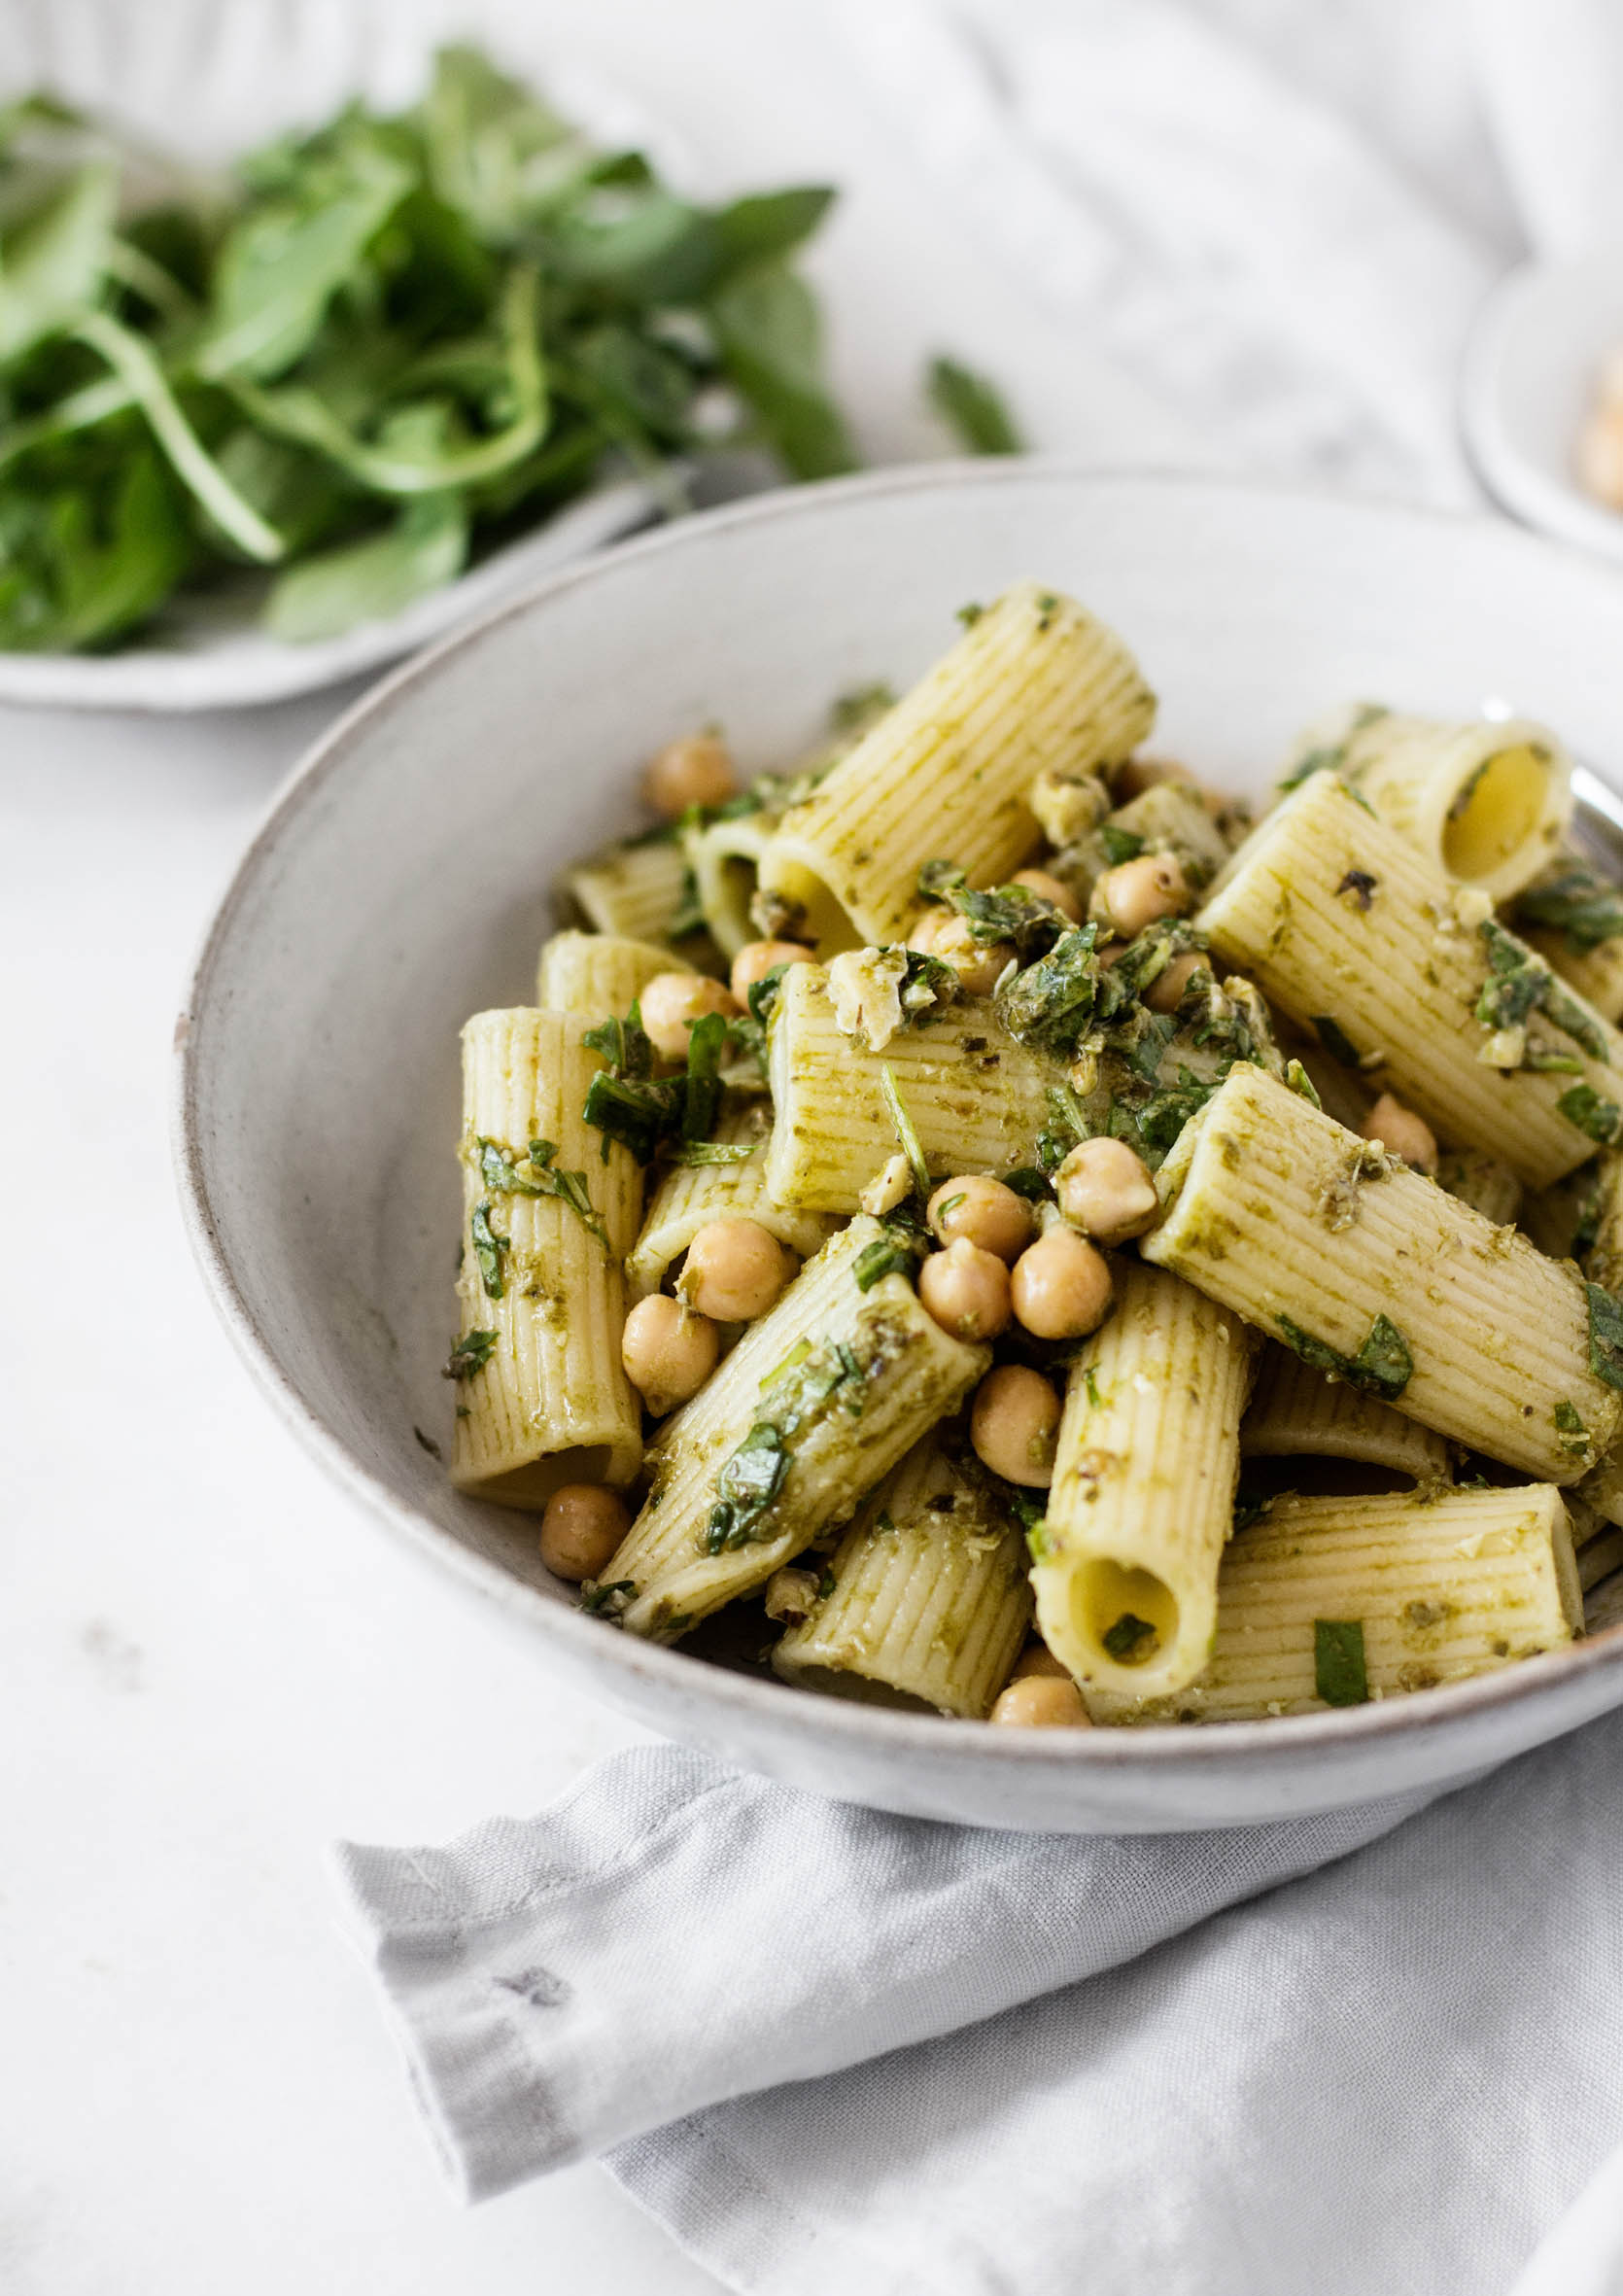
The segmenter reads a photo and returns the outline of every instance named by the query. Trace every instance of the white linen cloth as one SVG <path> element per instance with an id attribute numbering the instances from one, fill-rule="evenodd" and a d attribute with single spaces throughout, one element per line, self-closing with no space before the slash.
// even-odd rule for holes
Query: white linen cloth
<path id="1" fill-rule="evenodd" d="M 727 2284 L 765 2296 L 1623 2296 L 1623 1902 L 1615 1826 L 1623 1719 L 1608 1720 L 1451 1795 L 1236 1833 L 1119 1841 L 978 1833 L 820 1803 L 670 1748 L 616 1757 L 537 1820 L 494 1822 L 446 1850 L 341 1849 L 341 1888 L 404 2040 L 421 2107 L 456 2188 L 475 2199 L 593 2152 Z M 853 88 L 972 232 L 1243 465 L 1448 503 L 1471 497 L 1451 417 L 1454 365 L 1477 299 L 1522 246 L 1565 250 L 1623 221 L 1623 13 L 1605 0 L 1379 0 L 1333 10 L 1307 0 L 835 1 L 855 68 Z"/>

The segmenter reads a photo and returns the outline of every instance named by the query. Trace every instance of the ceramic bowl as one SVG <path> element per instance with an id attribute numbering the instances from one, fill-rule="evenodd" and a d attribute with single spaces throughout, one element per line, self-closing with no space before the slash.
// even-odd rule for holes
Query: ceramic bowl
<path id="1" fill-rule="evenodd" d="M 1623 1630 L 1465 1685 L 1355 1710 L 1222 1727 L 1025 1733 L 829 1700 L 644 1644 L 580 1613 L 538 1564 L 535 1521 L 457 1495 L 413 1430 L 445 1444 L 452 1403 L 439 1370 L 453 1326 L 452 1265 L 460 1216 L 458 1028 L 469 1011 L 529 996 L 557 867 L 633 819 L 639 761 L 676 731 L 719 719 L 749 769 L 791 758 L 821 726 L 831 696 L 880 678 L 907 681 L 951 640 L 954 609 L 1026 574 L 1076 593 L 1125 634 L 1163 701 L 1156 741 L 1226 785 L 1261 791 L 1298 724 L 1340 698 L 1370 694 L 1421 709 L 1468 713 L 1491 702 L 1552 720 L 1594 765 L 1623 767 L 1623 581 L 1510 528 L 1202 480 L 1090 476 L 1063 465 L 943 465 L 765 498 L 634 541 L 561 574 L 394 676 L 337 725 L 300 768 L 249 851 L 207 939 L 180 1026 L 179 1158 L 190 1223 L 212 1292 L 255 1374 L 287 1421 L 350 1490 L 534 1634 L 536 1658 L 668 1733 L 827 1795 L 966 1822 L 1076 1830 L 1155 1830 L 1258 1821 L 1463 1777 L 1623 1701 Z"/>
<path id="2" fill-rule="evenodd" d="M 1571 258 L 1531 261 L 1506 276 L 1486 301 L 1472 330 L 1461 373 L 1460 417 L 1467 447 L 1494 499 L 1525 523 L 1623 564 L 1623 516 L 1596 501 L 1578 483 L 1573 466 L 1578 432 L 1590 407 L 1602 361 L 1623 342 L 1623 241 L 1613 240 Z"/>

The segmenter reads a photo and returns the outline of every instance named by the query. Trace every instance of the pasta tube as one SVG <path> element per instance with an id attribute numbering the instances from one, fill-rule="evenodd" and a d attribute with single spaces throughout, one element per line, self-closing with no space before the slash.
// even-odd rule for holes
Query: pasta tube
<path id="1" fill-rule="evenodd" d="M 1216 1616 L 1218 1566 L 1230 1527 L 1239 1461 L 1239 1426 L 1250 1378 L 1254 1340 L 1241 1322 L 1170 1274 L 1127 1261 L 1119 1271 L 1115 1313 L 1080 1350 L 1069 1373 L 1053 1478 L 1043 1524 L 1033 1536 L 1038 1624 L 1048 1647 L 1080 1683 L 1143 1695 L 1177 1689 L 1196 1677 L 1207 1661 Z"/>
<path id="2" fill-rule="evenodd" d="M 637 1243 L 627 1262 L 628 1284 L 634 1301 L 660 1289 L 673 1264 L 684 1253 L 701 1227 L 719 1218 L 747 1218 L 761 1225 L 803 1260 L 814 1256 L 827 1238 L 832 1223 L 820 1214 L 778 1205 L 767 1191 L 767 1164 L 771 1128 L 770 1113 L 760 1101 L 739 1099 L 726 1108 L 713 1135 L 719 1145 L 749 1148 L 748 1161 L 670 1168 L 655 1190 Z"/>
<path id="3" fill-rule="evenodd" d="M 1230 1542 L 1221 1574 L 1217 1635 L 1209 1665 L 1198 1682 L 1175 1697 L 1141 1703 L 1088 1694 L 1091 1717 L 1099 1722 L 1232 1721 L 1312 1711 L 1425 1688 L 1485 1672 L 1568 1644 L 1582 1628 L 1582 1601 L 1563 1496 L 1549 1483 L 1511 1488 L 1335 1498 L 1280 1497 L 1260 1519 Z"/>
<path id="4" fill-rule="evenodd" d="M 1182 1133 L 1157 1176 L 1164 1215 L 1140 1250 L 1324 1369 L 1329 1369 L 1444 1435 L 1557 1484 L 1573 1481 L 1611 1446 L 1623 1409 L 1623 1355 L 1612 1345 L 1606 1294 L 1588 1293 L 1575 1269 L 1549 1262 L 1520 1234 L 1488 1221 L 1333 1122 L 1262 1069 L 1238 1065 Z"/>
<path id="5" fill-rule="evenodd" d="M 1437 1182 L 1448 1193 L 1498 1226 L 1515 1223 L 1525 1201 L 1521 1181 L 1502 1160 L 1480 1150 L 1443 1151 L 1438 1164 Z"/>
<path id="6" fill-rule="evenodd" d="M 688 863 L 680 844 L 672 835 L 617 844 L 566 873 L 561 884 L 567 907 L 572 905 L 595 930 L 632 940 L 655 942 L 673 937 L 688 898 Z"/>
<path id="7" fill-rule="evenodd" d="M 1342 1059 L 1389 1085 L 1446 1139 L 1497 1154 L 1531 1187 L 1548 1185 L 1623 1129 L 1623 1036 L 1571 994 L 1481 907 L 1481 893 L 1454 890 L 1332 774 L 1316 774 L 1268 817 L 1237 853 L 1197 919 L 1216 950 Z"/>
<path id="8" fill-rule="evenodd" d="M 1449 722 L 1406 715 L 1360 704 L 1303 735 L 1286 780 L 1328 767 L 1358 788 L 1369 806 L 1445 878 L 1479 887 L 1497 901 L 1509 897 L 1544 869 L 1561 841 L 1571 813 L 1571 759 L 1549 729 L 1524 720 Z"/>
<path id="9" fill-rule="evenodd" d="M 930 858 L 950 856 L 980 886 L 1003 880 L 1035 851 L 1041 833 L 1028 802 L 1029 784 L 1047 767 L 1073 773 L 1126 754 L 1150 729 L 1156 703 L 1121 640 L 1072 601 L 1024 582 L 976 617 L 957 644 L 830 773 L 811 797 L 784 815 L 760 862 L 761 913 L 772 929 L 813 942 L 820 954 L 901 941 L 918 909 L 918 869 Z"/>
<path id="10" fill-rule="evenodd" d="M 1419 1422 L 1299 1359 L 1284 1345 L 1267 1344 L 1253 1397 L 1240 1429 L 1241 1456 L 1288 1458 L 1325 1457 L 1371 1465 L 1410 1478 L 1417 1484 L 1446 1482 L 1452 1478 L 1447 1442 Z"/>
<path id="11" fill-rule="evenodd" d="M 896 1703 L 920 1703 L 959 1717 L 984 1719 L 1010 1673 L 1026 1634 L 1032 1608 L 1023 1535 L 986 1478 L 930 1437 L 915 1446 L 867 1501 L 828 1566 L 826 1588 L 804 1622 L 790 1629 L 775 1649 L 773 1666 L 785 1680 L 810 1687 L 860 1693 Z"/>
<path id="12" fill-rule="evenodd" d="M 810 963 L 794 965 L 782 978 L 769 1036 L 769 1069 L 776 1119 L 767 1167 L 767 1188 L 779 1204 L 833 1213 L 854 1213 L 863 1189 L 899 1145 L 887 1081 L 916 1134 L 926 1165 L 935 1177 L 956 1170 L 1002 1170 L 1033 1162 L 1037 1140 L 1051 1121 L 1052 1094 L 1063 1080 L 1062 1070 L 1008 1035 L 987 1000 L 966 1000 L 942 1010 L 941 1017 L 902 1027 L 875 1051 L 838 1026 L 825 969 Z"/>
<path id="13" fill-rule="evenodd" d="M 651 979 L 663 972 L 692 970 L 667 948 L 614 934 L 567 930 L 554 935 L 541 948 L 538 963 L 536 1000 L 540 1008 L 574 1013 L 594 1026 L 611 1016 L 622 1016 Z"/>
<path id="14" fill-rule="evenodd" d="M 774 833 L 777 817 L 773 811 L 764 811 L 722 818 L 692 832 L 684 842 L 699 904 L 711 935 L 729 960 L 756 935 L 749 909 L 756 889 L 761 855 Z"/>
<path id="15" fill-rule="evenodd" d="M 640 1409 L 620 1364 L 625 1308 L 621 1261 L 635 1233 L 641 1192 L 641 1172 L 624 1147 L 612 1143 L 602 1161 L 602 1135 L 585 1125 L 580 1109 L 600 1058 L 583 1043 L 584 1023 L 571 1016 L 522 1008 L 475 1014 L 464 1030 L 464 1248 L 459 1277 L 460 1334 L 446 1368 L 457 1388 L 452 1482 L 504 1505 L 539 1509 L 562 1481 L 630 1482 L 641 1464 Z"/>
<path id="16" fill-rule="evenodd" d="M 726 1602 L 760 1585 L 826 1530 L 847 1521 L 865 1494 L 931 1426 L 956 1409 L 990 1361 L 990 1350 L 954 1339 L 929 1317 L 904 1276 L 884 1273 L 863 1290 L 854 1263 L 884 1233 L 877 1221 L 860 1217 L 840 1233 L 789 1286 L 774 1309 L 753 1326 L 700 1393 L 670 1421 L 651 1452 L 655 1476 L 646 1501 L 604 1577 L 620 1590 L 622 1623 L 632 1632 L 668 1643 Z"/>

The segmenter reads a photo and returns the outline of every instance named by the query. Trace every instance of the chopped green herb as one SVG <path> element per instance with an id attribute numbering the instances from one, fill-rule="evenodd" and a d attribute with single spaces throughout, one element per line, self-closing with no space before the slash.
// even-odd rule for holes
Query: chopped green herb
<path id="1" fill-rule="evenodd" d="M 943 1221 L 967 1200 L 964 1192 L 958 1192 L 946 1200 L 936 1207 L 935 1218 Z"/>
<path id="2" fill-rule="evenodd" d="M 1277 785 L 1282 793 L 1292 792 L 1320 771 L 1338 769 L 1345 759 L 1346 748 L 1345 743 L 1310 748 Z"/>
<path id="3" fill-rule="evenodd" d="M 1095 1367 L 1090 1364 L 1085 1368 L 1084 1381 L 1085 1390 L 1089 1408 L 1095 1410 L 1102 1409 L 1102 1402 L 1097 1383 Z"/>
<path id="4" fill-rule="evenodd" d="M 816 1597 L 818 1601 L 826 1601 L 834 1592 L 837 1582 L 833 1569 L 825 1567 L 819 1579 L 816 1589 Z"/>
<path id="5" fill-rule="evenodd" d="M 859 1291 L 868 1292 L 888 1273 L 900 1273 L 912 1280 L 933 1241 L 909 1206 L 900 1206 L 882 1219 L 883 1234 L 858 1253 L 851 1266 Z"/>
<path id="6" fill-rule="evenodd" d="M 1356 1069 L 1362 1065 L 1362 1057 L 1336 1020 L 1330 1015 L 1312 1015 L 1311 1023 L 1326 1052 L 1339 1063 Z"/>
<path id="7" fill-rule="evenodd" d="M 1562 931 L 1571 954 L 1590 953 L 1608 940 L 1623 936 L 1623 896 L 1616 886 L 1600 877 L 1575 858 L 1563 863 L 1526 889 L 1517 899 L 1515 922 Z"/>
<path id="8" fill-rule="evenodd" d="M 1562 1439 L 1560 1447 L 1573 1456 L 1586 1456 L 1592 1448 L 1588 1431 L 1580 1415 L 1570 1400 L 1563 1398 L 1557 1402 L 1552 1412 L 1553 1422 Z"/>
<path id="9" fill-rule="evenodd" d="M 867 686 L 852 690 L 837 698 L 830 711 L 831 729 L 838 735 L 846 735 L 865 729 L 895 705 L 897 697 L 892 687 L 884 681 L 877 681 Z"/>
<path id="10" fill-rule="evenodd" d="M 1319 1698 L 1331 1707 L 1346 1707 L 1367 1702 L 1369 1697 L 1365 1658 L 1364 1626 L 1361 1621 L 1314 1620 L 1315 1689 Z"/>
<path id="11" fill-rule="evenodd" d="M 880 1072 L 881 1089 L 900 1147 L 907 1160 L 916 1189 L 921 1197 L 929 1194 L 929 1175 L 919 1137 L 902 1099 L 892 1069 L 888 1063 L 881 1063 Z"/>
<path id="12" fill-rule="evenodd" d="M 469 1380 L 486 1367 L 496 1346 L 498 1338 L 496 1331 L 488 1329 L 475 1329 L 460 1337 L 454 1344 L 442 1373 L 443 1376 L 458 1381 Z"/>
<path id="13" fill-rule="evenodd" d="M 1308 1100 L 1315 1109 L 1322 1109 L 1322 1099 L 1308 1072 L 1299 1060 L 1292 1058 L 1287 1063 L 1284 1080 L 1290 1090 Z"/>
<path id="14" fill-rule="evenodd" d="M 1623 1124 L 1623 1109 L 1586 1084 L 1579 1084 L 1563 1093 L 1557 1102 L 1558 1113 L 1590 1138 L 1602 1144 L 1607 1144 L 1615 1140 Z"/>
<path id="15" fill-rule="evenodd" d="M 933 358 L 927 372 L 926 388 L 930 405 L 970 454 L 986 456 L 1017 455 L 1024 451 L 1022 442 L 995 388 L 985 379 L 946 355 Z"/>
<path id="16" fill-rule="evenodd" d="M 679 1165 L 691 1167 L 719 1166 L 742 1165 L 757 1153 L 761 1143 L 729 1143 L 706 1140 L 680 1142 L 673 1151 L 673 1161 Z"/>
<path id="17" fill-rule="evenodd" d="M 1337 1377 L 1361 1391 L 1392 1403 L 1404 1391 L 1414 1369 L 1411 1351 L 1399 1329 L 1384 1313 L 1377 1315 L 1356 1356 L 1349 1357 L 1308 1333 L 1287 1315 L 1276 1318 L 1283 1337 L 1302 1361 Z"/>
<path id="18" fill-rule="evenodd" d="M 1337 895 L 1351 895 L 1354 903 L 1362 912 L 1368 912 L 1378 881 L 1368 872 L 1351 867 L 1345 873 L 1336 888 Z"/>
<path id="19" fill-rule="evenodd" d="M 608 1235 L 592 1205 L 585 1172 L 554 1169 L 557 1145 L 544 1139 L 531 1139 L 525 1158 L 504 1144 L 481 1135 L 475 1143 L 480 1177 L 487 1193 L 540 1198 L 554 1198 L 564 1202 L 595 1236 L 606 1246 Z M 492 1236 L 492 1244 L 505 1249 L 509 1239 Z M 479 1208 L 485 1213 L 488 1227 L 489 1202 Z M 479 1235 L 475 1227 L 475 1250 L 479 1251 Z M 480 1253 L 481 1271 L 486 1262 Z"/>
<path id="20" fill-rule="evenodd" d="M 973 939 L 982 946 L 1011 942 L 1021 962 L 1028 962 L 1072 929 L 1063 912 L 1054 903 L 1027 887 L 1011 883 L 984 889 L 970 886 L 962 868 L 940 859 L 925 862 L 918 873 L 917 888 L 921 898 L 950 905 L 964 921 Z"/>
<path id="21" fill-rule="evenodd" d="M 1049 1182 L 1044 1173 L 1031 1166 L 1020 1166 L 1003 1175 L 1003 1184 L 1030 1202 L 1047 1200 L 1052 1194 Z"/>
<path id="22" fill-rule="evenodd" d="M 781 1370 L 763 1394 L 761 1414 L 723 1464 L 716 1478 L 717 1497 L 701 1539 L 702 1551 L 711 1554 L 735 1550 L 772 1533 L 761 1527 L 785 1482 L 792 1463 L 791 1437 L 833 1406 L 859 1415 L 867 1374 L 860 1360 L 846 1343 L 825 1343 Z"/>
<path id="23" fill-rule="evenodd" d="M 427 1434 L 419 1427 L 414 1425 L 412 1430 L 414 1438 L 422 1449 L 438 1461 L 442 1456 L 441 1448 L 437 1442 Z"/>
<path id="24" fill-rule="evenodd" d="M 714 1128 L 721 1093 L 719 1070 L 728 1036 L 728 1024 L 720 1014 L 707 1013 L 690 1026 L 685 1090 L 678 1129 L 680 1140 L 687 1142 L 707 1139 Z"/>
<path id="25" fill-rule="evenodd" d="M 1141 1647 L 1148 1638 L 1153 1638 L 1156 1631 L 1152 1623 L 1126 1611 L 1101 1636 L 1102 1646 L 1110 1655 L 1120 1663 L 1130 1665 L 1137 1662 Z"/>
<path id="26" fill-rule="evenodd" d="M 606 1617 L 612 1618 L 619 1617 L 637 1594 L 637 1583 L 630 1580 L 607 1583 L 587 1582 L 582 1585 L 577 1607 L 587 1615 Z"/>
<path id="27" fill-rule="evenodd" d="M 1096 832 L 1099 844 L 1108 864 L 1112 867 L 1120 866 L 1143 853 L 1146 841 L 1143 836 L 1107 819 L 1101 824 Z"/>
<path id="28" fill-rule="evenodd" d="M 1473 1012 L 1479 1024 L 1494 1034 L 1521 1026 L 1536 1008 L 1595 1058 L 1606 1061 L 1606 1037 L 1597 1018 L 1570 992 L 1537 955 L 1491 918 L 1484 921 L 1479 929 L 1486 946 L 1490 970 Z"/>
<path id="29" fill-rule="evenodd" d="M 967 629 L 972 629 L 986 610 L 984 607 L 975 602 L 970 602 L 956 609 L 955 618 Z"/>
<path id="30" fill-rule="evenodd" d="M 1236 1491 L 1232 1516 L 1232 1531 L 1238 1533 L 1271 1511 L 1277 1495 L 1250 1490 L 1243 1486 Z"/>
<path id="31" fill-rule="evenodd" d="M 489 1299 L 498 1300 L 503 1298 L 505 1288 L 502 1268 L 503 1256 L 510 1247 L 510 1238 L 496 1232 L 491 1225 L 492 1204 L 486 1199 L 475 1207 L 470 1220 L 471 1238 L 484 1291 Z"/>
<path id="32" fill-rule="evenodd" d="M 1589 1363 L 1593 1374 L 1614 1389 L 1623 1390 L 1623 1307 L 1608 1290 L 1592 1282 L 1585 1282 L 1585 1290 L 1588 1312 Z"/>
<path id="33" fill-rule="evenodd" d="M 1044 1047 L 1062 1059 L 1073 1053 L 1092 1024 L 1101 971 L 1095 952 L 1096 930 L 1090 925 L 1065 932 L 1047 955 L 1019 973 L 997 993 L 997 1009 L 1004 1026 L 1019 1042 Z"/>

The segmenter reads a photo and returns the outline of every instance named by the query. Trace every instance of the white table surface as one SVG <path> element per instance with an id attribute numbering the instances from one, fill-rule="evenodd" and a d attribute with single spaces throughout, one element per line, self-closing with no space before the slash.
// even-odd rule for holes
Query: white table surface
<path id="1" fill-rule="evenodd" d="M 335 1931 L 323 1853 L 330 1838 L 441 1839 L 497 1811 L 529 1811 L 638 1729 L 553 1685 L 529 1644 L 399 1548 L 323 1478 L 262 1405 L 206 1305 L 178 1225 L 166 1134 L 170 1033 L 188 961 L 235 855 L 285 773 L 348 694 L 258 713 L 179 721 L 0 713 L 0 908 L 8 1119 L 0 1134 L 9 1278 L 0 1314 L 9 1438 L 0 1544 L 0 2286 L 11 2296 L 310 2296 L 701 2291 L 713 2282 L 589 2164 L 469 2213 L 445 2198 L 366 1979 Z M 945 346 L 1005 378 L 1033 441 L 1120 463 L 1174 460 L 1186 446 L 1170 423 L 1019 296 L 891 159 L 815 7 L 709 0 L 572 0 L 530 12 L 522 44 L 539 55 L 557 30 L 683 132 L 726 184 L 831 179 L 846 195 L 815 265 L 831 310 L 839 383 L 875 461 L 939 451 L 915 388 L 925 352 Z"/>

